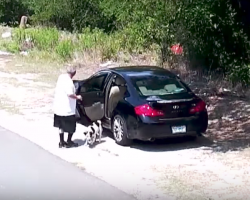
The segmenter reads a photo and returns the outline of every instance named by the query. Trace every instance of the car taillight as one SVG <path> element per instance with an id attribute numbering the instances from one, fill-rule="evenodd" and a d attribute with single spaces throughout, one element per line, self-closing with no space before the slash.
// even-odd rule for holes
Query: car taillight
<path id="1" fill-rule="evenodd" d="M 195 106 L 190 109 L 190 113 L 193 114 L 195 113 L 204 111 L 206 109 L 206 105 L 204 101 L 200 100 L 197 104 L 196 102 L 196 105 L 193 105 Z"/>
<path id="2" fill-rule="evenodd" d="M 135 111 L 136 115 L 150 116 L 154 117 L 155 116 L 162 116 L 165 114 L 162 111 L 154 109 L 150 106 L 150 105 L 147 104 L 143 105 L 135 107 Z"/>

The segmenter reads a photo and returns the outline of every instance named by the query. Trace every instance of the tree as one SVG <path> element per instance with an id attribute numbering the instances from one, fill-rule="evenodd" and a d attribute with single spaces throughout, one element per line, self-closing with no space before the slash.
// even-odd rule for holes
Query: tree
<path id="1" fill-rule="evenodd" d="M 24 6 L 21 1 L 15 0 L 1 0 L 0 3 L 0 22 L 3 22 L 7 24 L 8 25 L 16 25 L 18 24 L 20 19 L 22 15 L 26 15 L 28 12 L 28 11 L 27 7 Z"/>

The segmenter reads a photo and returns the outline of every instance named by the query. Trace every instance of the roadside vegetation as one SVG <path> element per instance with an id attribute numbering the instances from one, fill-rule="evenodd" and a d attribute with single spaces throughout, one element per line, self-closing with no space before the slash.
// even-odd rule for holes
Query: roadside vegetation
<path id="1" fill-rule="evenodd" d="M 250 106 L 249 102 L 250 64 L 250 3 L 246 0 L 139 0 L 135 1 L 127 0 L 21 0 L 0 0 L 0 51 L 8 51 L 16 56 L 0 56 L 0 79 L 1 97 L 0 108 L 16 115 L 21 113 L 23 118 L 37 122 L 34 130 L 30 131 L 30 137 L 41 143 L 40 137 L 44 137 L 44 125 L 40 120 L 51 117 L 50 108 L 55 81 L 58 76 L 62 64 L 69 62 L 79 63 L 80 67 L 76 78 L 82 78 L 90 75 L 100 68 L 99 64 L 109 60 L 123 65 L 138 64 L 156 64 L 174 71 L 191 87 L 193 91 L 204 99 L 208 105 L 209 119 L 209 128 L 203 140 L 178 144 L 156 145 L 146 145 L 142 147 L 138 144 L 138 149 L 151 152 L 145 158 L 147 162 L 138 162 L 138 166 L 147 164 L 155 166 L 155 171 L 159 172 L 159 184 L 167 194 L 173 193 L 180 199 L 190 199 L 190 190 L 196 190 L 191 194 L 194 199 L 216 199 L 218 194 L 225 199 L 232 189 L 239 198 L 247 198 L 248 180 L 249 153 L 250 137 Z M 98 162 L 107 164 L 100 173 L 98 164 L 94 163 L 97 167 L 91 165 L 92 161 L 88 162 L 85 157 L 82 166 L 102 177 L 106 174 L 111 165 L 117 167 L 114 171 L 121 172 L 120 167 L 125 165 L 117 165 L 122 159 L 105 162 L 100 158 L 98 150 Z M 145 191 L 145 178 L 139 174 L 151 175 L 136 167 L 130 167 L 124 172 L 131 171 L 131 177 L 140 177 L 141 189 Z M 171 50 L 172 45 L 179 45 L 184 49 L 181 54 L 174 54 Z M 118 150 L 108 143 L 103 149 L 111 154 L 116 154 Z M 19 28 L 20 21 L 22 16 L 28 16 L 28 23 L 26 28 Z M 142 156 L 131 149 L 126 149 L 126 155 L 121 150 L 118 158 L 127 155 L 127 151 L 136 157 Z M 117 173 L 118 180 L 122 180 L 128 173 Z M 174 158 L 162 162 L 163 157 Z M 9 37 L 2 37 L 6 33 L 11 33 Z M 234 176 L 230 181 L 227 174 Z M 222 184 L 219 192 L 215 189 Z M 18 129 L 10 122 L 10 127 Z M 31 130 L 33 126 L 25 126 Z M 242 185 L 234 185 L 241 181 Z M 155 161 L 157 153 L 159 160 Z M 80 156 L 84 157 L 81 149 Z M 182 188 L 181 192 L 175 189 Z"/>
<path id="2" fill-rule="evenodd" d="M 1 47 L 14 53 L 25 50 L 44 58 L 49 57 L 63 61 L 68 61 L 87 53 L 95 52 L 101 60 L 116 60 L 122 53 L 124 62 L 129 62 L 130 56 L 143 54 L 154 56 L 158 63 L 168 67 L 177 67 L 184 63 L 188 68 L 211 71 L 215 70 L 234 83 L 240 82 L 245 86 L 249 84 L 249 58 L 250 52 L 249 23 L 246 12 L 249 7 L 246 1 L 220 0 L 165 1 L 159 0 L 122 1 L 108 0 L 89 0 L 85 1 L 75 0 L 56 0 L 52 1 L 26 0 L 21 1 L 13 0 L 2 0 L 0 4 L 0 23 L 16 28 L 12 29 L 12 41 L 1 41 Z M 173 44 L 180 44 L 184 50 L 183 55 L 173 55 L 170 49 Z M 22 15 L 28 16 L 29 27 L 25 29 L 17 28 Z"/>

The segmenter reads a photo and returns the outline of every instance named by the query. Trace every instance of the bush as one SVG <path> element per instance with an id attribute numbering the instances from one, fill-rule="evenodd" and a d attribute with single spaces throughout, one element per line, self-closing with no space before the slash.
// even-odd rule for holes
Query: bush
<path id="1" fill-rule="evenodd" d="M 18 25 L 22 15 L 24 15 L 28 12 L 29 12 L 28 8 L 24 5 L 23 5 L 22 1 L 18 0 L 1 0 L 0 3 L 0 22 L 3 22 L 7 24 L 8 25 L 14 25 L 14 26 Z"/>
<path id="2" fill-rule="evenodd" d="M 26 38 L 30 38 L 33 42 L 35 46 L 38 50 L 44 50 L 48 51 L 52 50 L 57 46 L 59 38 L 59 33 L 57 29 L 53 28 L 39 28 L 35 29 L 27 29 L 26 36 Z"/>
<path id="3" fill-rule="evenodd" d="M 10 42 L 6 45 L 6 50 L 9 52 L 14 53 L 18 53 L 19 51 L 19 46 L 16 42 L 12 41 Z"/>
<path id="4" fill-rule="evenodd" d="M 58 45 L 56 46 L 55 51 L 60 57 L 61 58 L 64 60 L 66 60 L 71 59 L 75 49 L 75 45 L 73 43 L 70 39 L 67 39 L 60 41 Z"/>
<path id="5" fill-rule="evenodd" d="M 49 51 L 53 50 L 57 45 L 58 43 L 60 34 L 58 30 L 54 28 L 40 28 L 22 29 L 16 28 L 14 31 L 14 39 L 17 43 L 22 44 L 24 41 L 28 40 L 32 41 L 35 47 L 39 50 L 44 51 L 44 50 Z"/>

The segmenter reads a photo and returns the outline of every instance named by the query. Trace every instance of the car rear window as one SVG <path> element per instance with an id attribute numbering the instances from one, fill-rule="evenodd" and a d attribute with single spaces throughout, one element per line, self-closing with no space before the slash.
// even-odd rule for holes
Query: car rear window
<path id="1" fill-rule="evenodd" d="M 187 92 L 187 90 L 185 87 L 179 80 L 171 78 L 164 76 L 145 76 L 143 77 L 131 77 L 131 80 L 134 85 L 136 89 L 140 94 L 142 96 L 146 96 L 144 97 L 151 96 L 162 96 L 174 94 L 183 93 Z"/>

